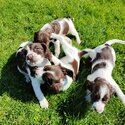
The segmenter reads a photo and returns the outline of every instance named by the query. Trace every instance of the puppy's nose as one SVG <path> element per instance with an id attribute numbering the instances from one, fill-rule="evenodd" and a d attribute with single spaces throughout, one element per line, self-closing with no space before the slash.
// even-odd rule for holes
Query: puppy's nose
<path id="1" fill-rule="evenodd" d="M 95 107 L 93 107 L 96 112 L 101 113 L 104 111 L 100 109 L 98 109 Z"/>
<path id="2" fill-rule="evenodd" d="M 34 55 L 30 54 L 27 56 L 27 60 L 32 60 L 33 56 Z"/>

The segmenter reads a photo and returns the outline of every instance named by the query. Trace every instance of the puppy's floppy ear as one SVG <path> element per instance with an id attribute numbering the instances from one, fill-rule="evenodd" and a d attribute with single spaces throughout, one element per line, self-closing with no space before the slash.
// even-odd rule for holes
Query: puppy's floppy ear
<path id="1" fill-rule="evenodd" d="M 34 33 L 34 42 L 37 42 L 38 40 L 38 36 L 39 32 L 40 31 Z"/>
<path id="2" fill-rule="evenodd" d="M 41 43 L 42 48 L 43 47 L 45 53 L 47 49 L 48 49 L 46 45 L 43 43 Z"/>
<path id="3" fill-rule="evenodd" d="M 72 70 L 66 68 L 61 66 L 62 65 L 58 65 L 60 66 L 62 71 L 64 75 L 68 75 L 73 78 L 73 74 Z"/>
<path id="4" fill-rule="evenodd" d="M 86 80 L 85 85 L 86 83 L 86 88 L 92 92 L 93 86 L 94 84 L 95 83 L 88 80 Z"/>
<path id="5" fill-rule="evenodd" d="M 22 67 L 24 62 L 25 64 L 27 51 L 25 48 L 21 50 L 22 51 L 17 52 L 16 57 L 17 65 L 20 65 L 21 63 Z"/>
<path id="6" fill-rule="evenodd" d="M 93 81 L 97 82 L 95 81 L 100 81 L 105 80 L 99 77 L 98 77 Z"/>
<path id="7" fill-rule="evenodd" d="M 113 85 L 107 84 L 109 88 L 110 92 L 111 93 L 109 93 L 111 97 L 114 93 L 115 96 L 115 91 L 113 87 L 111 86 Z"/>
<path id="8" fill-rule="evenodd" d="M 52 55 L 48 47 L 43 43 L 40 45 L 43 47 L 45 55 L 45 59 L 46 58 L 51 61 L 52 57 Z"/>
<path id="9" fill-rule="evenodd" d="M 59 83 L 54 83 L 51 85 L 52 91 L 53 89 L 56 93 L 60 91 L 61 84 Z"/>

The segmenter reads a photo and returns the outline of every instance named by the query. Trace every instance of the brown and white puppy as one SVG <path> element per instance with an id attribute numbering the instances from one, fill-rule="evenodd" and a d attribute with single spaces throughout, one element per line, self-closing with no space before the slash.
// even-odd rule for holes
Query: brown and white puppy
<path id="1" fill-rule="evenodd" d="M 125 103 L 125 96 L 115 81 L 112 77 L 112 71 L 115 65 L 116 57 L 115 51 L 114 50 L 111 46 L 111 44 L 118 43 L 125 44 L 125 41 L 114 39 L 106 42 L 106 43 L 99 46 L 94 49 L 85 49 L 85 50 L 90 58 L 92 59 L 92 68 L 91 73 L 92 74 L 88 75 L 86 83 L 87 89 L 87 95 L 86 97 L 87 101 L 92 102 L 92 106 L 96 112 L 101 113 L 104 111 L 104 108 L 106 104 L 109 100 L 113 93 L 116 93 L 123 103 L 124 105 Z"/>
<path id="2" fill-rule="evenodd" d="M 50 37 L 52 33 L 54 33 L 62 35 L 71 34 L 75 36 L 78 44 L 80 44 L 80 42 L 81 42 L 79 37 L 78 32 L 77 32 L 72 20 L 69 18 L 62 18 L 55 20 L 50 23 L 45 24 L 40 30 L 40 31 L 34 33 L 34 42 L 45 43 L 48 47 L 49 45 L 50 44 L 48 43 L 53 42 L 55 46 L 55 56 L 58 57 L 60 53 L 60 42 L 58 39 L 55 43 L 53 40 L 55 39 L 51 40 L 50 41 Z M 71 40 L 66 37 L 69 43 L 71 43 Z"/>
<path id="3" fill-rule="evenodd" d="M 31 81 L 31 83 L 33 87 L 35 94 L 39 101 L 42 108 L 48 108 L 48 102 L 41 91 L 40 86 L 41 83 L 43 83 L 45 82 L 41 80 L 41 77 L 44 72 L 43 70 L 44 66 L 49 65 L 51 65 L 51 60 L 52 56 L 51 53 L 48 48 L 44 43 L 35 43 L 29 42 L 25 42 L 21 44 L 18 50 L 16 55 L 17 63 L 17 67 L 20 72 L 25 76 L 27 82 Z M 40 75 L 40 79 L 38 78 Z"/>
<path id="4" fill-rule="evenodd" d="M 73 77 L 73 72 L 70 70 L 66 68 L 61 66 L 62 65 L 49 65 L 45 66 L 43 70 L 46 71 L 42 76 L 42 78 L 45 83 L 46 84 L 47 84 L 49 88 L 53 91 L 57 93 L 58 92 L 61 90 L 63 84 L 61 83 L 66 79 L 66 75 L 68 75 L 72 77 Z"/>

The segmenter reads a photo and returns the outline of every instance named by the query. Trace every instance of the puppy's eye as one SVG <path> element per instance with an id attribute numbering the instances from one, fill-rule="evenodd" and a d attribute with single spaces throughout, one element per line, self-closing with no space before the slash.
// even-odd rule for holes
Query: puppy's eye
<path id="1" fill-rule="evenodd" d="M 98 101 L 100 99 L 100 95 L 99 94 L 95 94 L 93 95 L 92 93 L 92 98 L 93 102 L 96 101 Z"/>
<path id="2" fill-rule="evenodd" d="M 108 99 L 107 95 L 105 95 L 102 99 L 103 102 L 106 102 Z"/>
<path id="3" fill-rule="evenodd" d="M 37 50 L 41 48 L 37 47 L 34 49 L 38 49 Z"/>

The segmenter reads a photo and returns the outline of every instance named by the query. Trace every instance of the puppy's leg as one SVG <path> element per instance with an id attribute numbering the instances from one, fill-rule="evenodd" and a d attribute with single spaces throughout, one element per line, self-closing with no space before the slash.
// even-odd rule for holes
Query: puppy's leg
<path id="1" fill-rule="evenodd" d="M 58 59 L 60 52 L 60 41 L 58 40 L 55 41 L 57 42 L 53 42 L 55 47 L 55 55 Z M 72 43 L 71 39 L 65 36 L 64 36 L 67 42 L 67 43 L 72 45 Z"/>
<path id="2" fill-rule="evenodd" d="M 57 42 L 53 42 L 55 47 L 55 55 L 58 59 L 60 52 L 60 41 L 58 40 L 55 41 Z"/>
<path id="3" fill-rule="evenodd" d="M 48 109 L 48 104 L 49 106 L 48 102 L 44 96 L 40 88 L 40 84 L 38 80 L 32 77 L 31 78 L 31 83 L 36 96 L 39 101 L 41 107 L 46 109 L 47 107 Z"/>
<path id="4" fill-rule="evenodd" d="M 116 82 L 112 79 L 113 84 L 114 88 L 115 91 L 118 97 L 119 97 L 123 104 L 125 104 L 125 95 L 124 94 Z"/>
<path id="5" fill-rule="evenodd" d="M 60 65 L 66 68 L 68 68 L 66 64 L 61 60 L 56 57 L 57 56 L 52 55 L 52 61 L 54 64 L 55 65 Z"/>
<path id="6" fill-rule="evenodd" d="M 82 43 L 81 42 L 79 35 L 71 19 L 68 19 L 67 23 L 69 24 L 69 33 L 75 36 L 78 44 Z"/>
<path id="7" fill-rule="evenodd" d="M 89 56 L 92 60 L 96 57 L 96 53 L 94 49 L 87 49 L 89 48 L 85 49 L 82 51 L 87 52 L 84 56 L 84 57 L 88 57 Z"/>
<path id="8" fill-rule="evenodd" d="M 64 53 L 68 56 L 69 56 L 73 58 L 75 58 L 71 56 L 73 56 L 77 54 L 78 56 L 78 49 L 74 47 L 68 43 L 63 35 L 58 35 L 53 33 L 52 32 L 51 37 L 59 40 L 62 45 Z"/>

